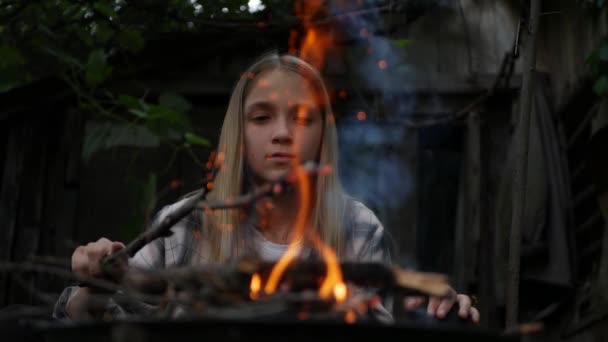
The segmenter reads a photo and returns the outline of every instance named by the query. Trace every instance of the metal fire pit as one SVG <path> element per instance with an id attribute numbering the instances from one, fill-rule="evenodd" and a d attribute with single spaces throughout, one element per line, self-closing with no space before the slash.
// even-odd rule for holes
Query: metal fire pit
<path id="1" fill-rule="evenodd" d="M 455 340 L 465 340 L 469 342 L 484 341 L 520 341 L 518 336 L 505 336 L 476 327 L 448 325 L 424 325 L 396 323 L 389 325 L 377 323 L 362 323 L 350 324 L 339 322 L 326 322 L 281 320 L 272 322 L 264 321 L 238 320 L 147 321 L 119 321 L 108 323 L 95 322 L 83 323 L 49 322 L 50 321 L 34 322 L 29 323 L 30 330 L 40 337 L 42 341 L 85 342 L 138 342 L 199 341 L 230 342 L 243 341 L 252 342 L 261 341 L 265 342 L 289 340 L 294 342 L 351 341 L 359 340 L 368 341 L 391 340 L 398 341 L 426 341 L 437 338 Z"/>

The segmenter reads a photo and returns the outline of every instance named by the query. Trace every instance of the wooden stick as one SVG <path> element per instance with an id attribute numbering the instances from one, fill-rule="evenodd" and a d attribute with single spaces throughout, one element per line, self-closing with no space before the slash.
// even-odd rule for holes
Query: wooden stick
<path id="1" fill-rule="evenodd" d="M 247 294 L 252 273 L 259 273 L 264 280 L 275 265 L 270 263 L 247 260 L 231 267 L 224 266 L 182 267 L 153 271 L 131 271 L 126 274 L 123 285 L 141 292 L 151 294 L 161 294 L 170 283 L 187 288 L 201 286 L 215 288 L 222 291 L 235 292 L 243 291 Z M 453 292 L 447 281 L 447 276 L 440 274 L 411 271 L 378 263 L 342 263 L 341 267 L 344 280 L 358 286 L 385 291 L 391 291 L 405 294 L 443 297 L 452 295 Z M 283 275 L 283 282 L 290 284 L 290 288 L 314 288 L 325 275 L 326 271 L 325 262 L 299 262 L 289 267 Z"/>

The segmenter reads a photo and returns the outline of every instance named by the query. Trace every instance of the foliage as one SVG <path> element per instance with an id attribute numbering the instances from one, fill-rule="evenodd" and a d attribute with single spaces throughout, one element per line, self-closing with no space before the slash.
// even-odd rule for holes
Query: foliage
<path id="1" fill-rule="evenodd" d="M 587 59 L 587 63 L 590 69 L 590 71 L 594 80 L 593 91 L 599 96 L 608 96 L 608 40 L 604 40 L 602 44 L 591 53 Z"/>
<path id="2" fill-rule="evenodd" d="M 599 9 L 603 8 L 606 4 L 606 0 L 583 0 L 584 5 L 589 7 Z"/>
<path id="3" fill-rule="evenodd" d="M 168 0 L 164 1 L 146 0 L 0 0 L 0 94 L 49 78 L 61 79 L 77 97 L 81 112 L 96 115 L 87 123 L 82 158 L 86 162 L 98 151 L 117 146 L 155 147 L 166 144 L 174 148 L 175 153 L 184 152 L 202 166 L 192 150 L 192 146 L 209 146 L 210 142 L 195 133 L 189 119 L 192 104 L 178 93 L 166 93 L 150 96 L 146 84 L 140 80 L 132 61 L 144 53 L 148 43 L 166 35 L 201 31 L 221 24 L 254 25 L 263 20 L 268 20 L 270 7 L 275 11 L 288 10 L 289 2 L 278 0 L 262 0 L 256 8 L 249 8 L 249 0 Z M 135 203 L 144 203 L 138 212 L 149 212 L 154 206 L 157 175 L 151 172 L 144 183 L 131 182 Z M 132 80 L 141 85 L 141 94 L 117 92 L 112 84 L 125 79 Z M 134 217 L 132 228 L 143 222 L 141 217 Z"/>

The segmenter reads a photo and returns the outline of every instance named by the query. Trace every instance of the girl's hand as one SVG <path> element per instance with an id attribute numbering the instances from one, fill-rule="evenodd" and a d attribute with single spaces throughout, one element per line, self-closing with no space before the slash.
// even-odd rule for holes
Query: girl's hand
<path id="1" fill-rule="evenodd" d="M 102 271 L 100 263 L 101 259 L 112 254 L 117 251 L 125 247 L 124 243 L 111 241 L 105 238 L 102 238 L 97 241 L 90 243 L 84 246 L 80 246 L 72 253 L 71 264 L 72 270 L 76 275 L 84 277 L 93 277 L 98 278 L 102 276 Z"/>
<path id="2" fill-rule="evenodd" d="M 458 316 L 463 319 L 467 319 L 470 318 L 474 323 L 478 324 L 480 319 L 480 315 L 478 310 L 472 306 L 471 298 L 469 296 L 462 294 L 457 294 L 454 290 L 453 295 L 445 297 L 430 297 L 427 308 L 427 313 L 431 316 L 441 319 L 445 318 L 450 310 L 456 302 L 459 304 L 459 309 Z M 404 302 L 406 310 L 413 310 L 425 302 L 425 298 L 416 296 L 417 297 L 407 297 Z"/>

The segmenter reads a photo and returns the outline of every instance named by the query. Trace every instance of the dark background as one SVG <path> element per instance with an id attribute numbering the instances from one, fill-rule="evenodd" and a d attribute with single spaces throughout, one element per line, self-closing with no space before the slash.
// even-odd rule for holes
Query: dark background
<path id="1" fill-rule="evenodd" d="M 2 18 L 0 61 L 0 261 L 18 263 L 34 255 L 51 256 L 66 270 L 73 247 L 103 237 L 127 242 L 144 229 L 146 221 L 161 207 L 196 189 L 205 175 L 204 164 L 217 140 L 232 87 L 244 69 L 264 51 L 288 51 L 290 31 L 305 32 L 290 2 L 264 2 L 265 9 L 250 13 L 246 1 L 213 2 L 196 15 L 196 2 L 182 1 L 156 5 L 146 2 L 125 3 L 116 11 L 113 3 L 73 4 L 41 1 L 37 3 L 0 3 Z M 327 1 L 316 25 L 336 37 L 322 70 L 332 97 L 340 135 L 341 175 L 347 189 L 375 211 L 393 238 L 397 264 L 449 274 L 457 289 L 478 299 L 484 327 L 504 328 L 510 240 L 514 160 L 513 152 L 524 57 L 518 57 L 506 83 L 461 116 L 453 116 L 492 88 L 501 71 L 505 54 L 524 43 L 516 39 L 520 18 L 526 23 L 528 1 L 365 1 L 345 6 L 339 1 Z M 606 11 L 600 1 L 544 1 L 538 35 L 526 194 L 521 251 L 520 321 L 545 320 L 549 328 L 542 338 L 579 339 L 606 336 L 600 320 L 606 317 L 605 286 L 607 267 L 604 232 L 608 212 L 606 170 L 606 86 L 601 81 L 608 56 L 604 36 L 608 33 Z M 42 304 L 41 299 L 12 278 L 3 277 L 0 284 L 0 304 Z M 25 283 L 52 297 L 58 294 L 68 281 L 44 275 L 27 278 Z M 160 119 L 141 118 L 133 113 L 141 104 L 118 100 L 123 95 L 146 103 L 149 116 L 156 113 Z M 93 14 L 88 17 L 73 6 L 83 6 Z M 209 141 L 184 139 L 186 132 Z M 376 66 L 380 59 L 389 62 L 386 70 Z M 366 111 L 366 121 L 356 119 L 359 111 Z"/>

